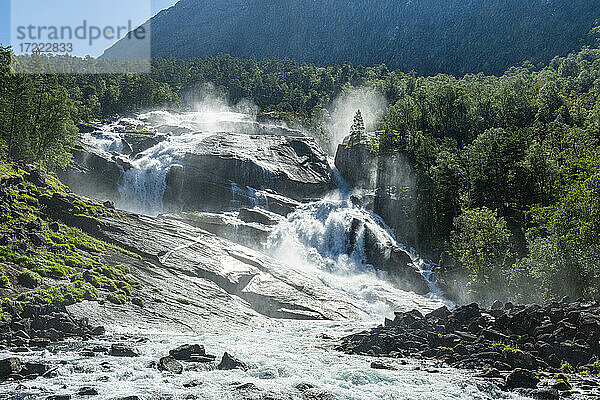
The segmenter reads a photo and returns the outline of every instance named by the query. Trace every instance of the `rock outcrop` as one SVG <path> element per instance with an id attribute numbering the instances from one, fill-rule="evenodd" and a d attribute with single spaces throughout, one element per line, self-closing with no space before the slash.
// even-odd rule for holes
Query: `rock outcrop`
<path id="1" fill-rule="evenodd" d="M 131 268 L 131 273 L 142 285 L 141 297 L 146 305 L 142 308 L 123 307 L 107 303 L 85 302 L 68 307 L 73 313 L 105 326 L 114 326 L 116 322 L 124 329 L 151 329 L 159 323 L 163 329 L 171 329 L 177 332 L 204 332 L 209 327 L 217 331 L 229 328 L 267 323 L 269 317 L 300 319 L 340 319 L 361 317 L 362 312 L 342 299 L 318 280 L 269 257 L 179 221 L 123 213 L 119 218 L 105 217 L 99 218 L 93 234 L 142 256 L 142 260 L 111 253 L 104 255 L 109 262 L 122 263 Z"/>
<path id="2" fill-rule="evenodd" d="M 178 220 L 193 226 L 207 231 L 221 237 L 246 246 L 257 249 L 261 249 L 272 230 L 272 223 L 283 218 L 276 214 L 260 209 L 242 209 L 238 212 L 220 213 L 194 212 L 175 214 L 165 214 L 160 216 L 160 218 Z M 261 221 L 266 223 L 256 222 Z"/>
<path id="3" fill-rule="evenodd" d="M 123 167 L 126 163 L 116 155 L 107 153 L 84 144 L 80 143 L 72 148 L 71 152 L 73 156 L 74 165 L 63 171 L 59 171 L 59 177 L 63 183 L 67 185 L 78 193 L 91 197 L 101 199 L 109 199 L 117 202 L 120 198 L 118 190 L 118 186 L 123 172 Z"/>
<path id="4" fill-rule="evenodd" d="M 419 234 L 416 224 L 416 204 L 415 175 L 405 155 L 399 153 L 383 155 L 379 155 L 371 151 L 366 143 L 360 143 L 349 147 L 347 138 L 345 142 L 339 145 L 336 153 L 335 165 L 343 177 L 361 194 L 354 197 L 354 201 L 381 216 L 391 228 L 395 230 L 398 240 L 412 247 L 419 248 Z"/>
<path id="5" fill-rule="evenodd" d="M 282 195 L 298 200 L 320 196 L 333 189 L 332 174 L 325 154 L 317 145 L 314 139 L 304 136 L 281 136 L 251 135 L 240 133 L 213 134 L 200 142 L 186 153 L 182 161 L 183 168 L 172 169 L 168 177 L 169 189 L 165 195 L 167 199 L 178 202 L 187 210 L 208 209 L 223 209 L 229 206 L 236 189 L 234 185 L 241 188 L 271 189 Z"/>
<path id="6" fill-rule="evenodd" d="M 218 369 L 223 370 L 229 370 L 240 369 L 245 371 L 248 370 L 248 366 L 242 361 L 226 352 L 225 352 L 223 356 L 221 361 L 217 367 Z"/>
<path id="7" fill-rule="evenodd" d="M 459 307 L 451 311 L 443 307 L 424 316 L 419 311 L 397 312 L 394 320 L 386 320 L 384 326 L 343 338 L 338 349 L 348 353 L 392 357 L 433 358 L 441 360 L 452 367 L 482 370 L 481 376 L 487 378 L 505 377 L 504 386 L 509 389 L 535 389 L 540 383 L 540 390 L 547 394 L 543 386 L 548 385 L 553 373 L 567 369 L 571 372 L 579 371 L 589 375 L 600 372 L 598 365 L 600 358 L 600 307 L 599 303 L 580 300 L 574 303 L 556 302 L 546 305 L 514 306 L 508 303 L 502 307 L 497 306 L 490 309 L 481 309 L 476 303 Z M 554 390 L 569 390 L 569 385 L 551 381 Z M 600 382 L 590 383 L 595 394 Z M 534 371 L 545 371 L 536 376 Z"/>
<path id="8" fill-rule="evenodd" d="M 197 131 L 184 127 L 154 126 L 155 121 L 139 121 L 140 126 L 124 127 L 118 122 L 81 137 L 82 142 L 73 149 L 75 165 L 60 175 L 61 179 L 79 194 L 114 201 L 117 206 L 127 207 L 128 199 L 121 198 L 122 191 L 134 191 L 126 185 L 144 182 L 148 190 L 163 190 L 154 194 L 162 197 L 162 210 L 167 211 L 221 211 L 244 207 L 251 208 L 264 202 L 272 212 L 284 215 L 290 212 L 295 202 L 324 195 L 334 188 L 333 176 L 325 152 L 321 150 L 314 138 L 305 135 L 301 132 L 280 126 L 258 123 L 248 118 L 240 121 L 222 121 L 216 126 L 206 125 L 190 116 Z M 149 164 L 160 165 L 157 171 L 145 170 Z M 138 171 L 140 176 L 128 176 Z"/>

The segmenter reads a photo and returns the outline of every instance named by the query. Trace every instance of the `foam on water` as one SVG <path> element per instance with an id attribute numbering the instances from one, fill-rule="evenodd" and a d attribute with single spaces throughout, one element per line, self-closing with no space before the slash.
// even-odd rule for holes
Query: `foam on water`
<path id="1" fill-rule="evenodd" d="M 57 363 L 56 376 L 0 385 L 0 398 L 30 400 L 42 398 L 51 394 L 74 394 L 83 386 L 94 386 L 100 394 L 93 399 L 112 399 L 135 395 L 145 400 L 164 399 L 176 400 L 190 398 L 214 400 L 264 398 L 283 399 L 302 399 L 300 392 L 294 389 L 298 384 L 305 383 L 332 394 L 341 400 L 379 400 L 384 399 L 439 400 L 454 399 L 459 400 L 524 399 L 520 396 L 501 392 L 497 387 L 462 372 L 438 367 L 438 373 L 428 373 L 426 365 L 409 360 L 408 365 L 398 365 L 398 372 L 370 369 L 371 358 L 358 356 L 347 356 L 332 349 L 332 341 L 321 338 L 321 334 L 342 335 L 364 328 L 364 325 L 298 321 L 253 331 L 240 331 L 218 336 L 152 336 L 149 342 L 136 346 L 142 356 L 134 358 L 116 358 L 102 355 L 91 358 L 85 358 L 70 350 L 82 344 L 64 345 L 56 351 L 22 355 L 26 361 L 53 361 Z M 249 371 L 218 371 L 202 365 L 188 365 L 183 375 L 172 375 L 148 367 L 170 350 L 184 343 L 203 343 L 208 353 L 220 356 L 226 351 L 246 362 L 250 367 Z M 239 391 L 234 387 L 251 382 L 272 397 L 260 397 L 256 393 Z M 195 379 L 203 382 L 199 387 L 185 388 L 183 384 Z M 91 342 L 84 345 L 91 346 L 109 342 Z"/>
<path id="2" fill-rule="evenodd" d="M 344 297 L 350 297 L 355 305 L 377 320 L 391 315 L 393 311 L 419 309 L 425 311 L 441 306 L 444 300 L 439 296 L 426 297 L 400 290 L 387 281 L 387 274 L 382 271 L 377 271 L 367 263 L 363 237 L 367 227 L 376 237 L 377 242 L 399 246 L 392 234 L 371 213 L 360 207 L 355 206 L 347 199 L 336 195 L 317 202 L 302 206 L 276 227 L 268 240 L 267 249 L 274 257 L 319 278 L 325 285 L 338 292 Z M 425 269 L 427 265 L 418 258 L 413 258 L 415 265 Z M 354 233 L 352 229 L 353 221 L 360 221 L 359 227 Z M 428 275 L 428 271 L 424 269 L 423 275 Z"/>

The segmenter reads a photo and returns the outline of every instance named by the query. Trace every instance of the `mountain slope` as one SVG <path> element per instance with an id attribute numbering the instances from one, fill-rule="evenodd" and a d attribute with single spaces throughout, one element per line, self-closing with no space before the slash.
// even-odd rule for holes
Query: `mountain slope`
<path id="1" fill-rule="evenodd" d="M 350 62 L 354 64 L 372 65 L 384 63 L 393 68 L 416 71 L 423 74 L 444 73 L 462 74 L 472 72 L 499 73 L 526 60 L 545 62 L 557 55 L 563 55 L 588 41 L 587 34 L 600 14 L 596 0 L 382 0 L 289 0 L 284 2 L 272 0 L 222 0 L 215 2 L 204 0 L 182 0 L 174 6 L 150 19 L 153 57 L 194 58 L 226 53 L 239 57 L 288 57 L 304 62 L 322 64 Z M 104 53 L 103 58 L 136 58 L 135 49 L 130 48 L 125 41 L 120 41 Z"/>

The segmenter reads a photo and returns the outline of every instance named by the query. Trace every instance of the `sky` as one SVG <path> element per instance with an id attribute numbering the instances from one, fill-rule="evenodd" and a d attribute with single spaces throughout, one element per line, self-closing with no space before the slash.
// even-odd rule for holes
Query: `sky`
<path id="1" fill-rule="evenodd" d="M 69 5 L 74 3 L 74 0 L 12 0 L 13 8 L 13 14 L 18 14 L 21 10 L 23 15 L 27 15 L 28 21 L 12 21 L 13 26 L 26 26 L 32 23 L 40 26 L 51 25 L 62 26 L 67 25 L 75 27 L 80 25 L 83 11 L 86 3 L 97 8 L 90 17 L 92 24 L 104 27 L 112 23 L 120 24 L 122 19 L 129 20 L 129 15 L 136 16 L 131 18 L 134 24 L 142 23 L 150 16 L 152 16 L 176 3 L 179 0 L 105 0 L 101 2 L 94 0 L 80 0 L 77 4 L 83 9 L 77 10 Z M 4 46 L 10 44 L 11 40 L 11 0 L 0 0 L 0 44 Z M 90 55 L 94 57 L 101 55 L 104 50 L 117 40 L 100 39 L 82 48 L 78 47 L 71 54 L 81 56 Z M 140 7 L 139 13 L 135 7 Z"/>

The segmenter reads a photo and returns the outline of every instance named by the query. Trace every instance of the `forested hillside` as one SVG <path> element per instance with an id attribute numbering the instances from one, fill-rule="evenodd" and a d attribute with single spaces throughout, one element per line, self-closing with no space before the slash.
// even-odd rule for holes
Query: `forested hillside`
<path id="1" fill-rule="evenodd" d="M 261 111 L 278 111 L 287 118 L 302 122 L 327 141 L 329 110 L 334 100 L 357 86 L 382 95 L 390 106 L 379 123 L 380 130 L 371 146 L 374 152 L 393 154 L 401 153 L 408 157 L 416 175 L 416 209 L 414 213 L 421 243 L 442 253 L 441 263 L 468 275 L 471 293 L 482 296 L 492 288 L 503 296 L 535 299 L 565 295 L 600 297 L 600 184 L 600 50 L 594 46 L 552 61 L 545 68 L 511 68 L 503 76 L 470 75 L 460 78 L 447 75 L 424 77 L 387 70 L 386 66 L 354 67 L 350 65 L 322 67 L 285 60 L 239 59 L 224 55 L 195 60 L 154 60 L 152 75 L 23 76 L 9 74 L 9 49 L 3 49 L 0 125 L 2 153 L 12 159 L 38 163 L 50 169 L 63 166 L 69 161 L 68 148 L 75 140 L 75 125 L 92 119 L 159 106 L 179 107 L 184 97 L 209 84 L 235 102 L 245 98 L 253 100 Z"/>
<path id="2" fill-rule="evenodd" d="M 408 1 L 386 0 L 293 0 L 284 2 L 271 0 L 227 0 L 215 1 L 182 0 L 173 7 L 160 13 L 151 20 L 153 58 L 176 58 L 189 59 L 225 53 L 238 57 L 287 58 L 319 65 L 351 63 L 355 65 L 370 65 L 385 64 L 391 68 L 423 74 L 447 73 L 458 75 L 473 73 L 501 74 L 508 68 L 528 60 L 536 64 L 546 63 L 555 55 L 565 55 L 589 42 L 587 34 L 600 16 L 600 10 L 596 0 L 420 0 Z M 104 57 L 134 59 L 140 56 L 123 40 L 105 52 Z"/>

